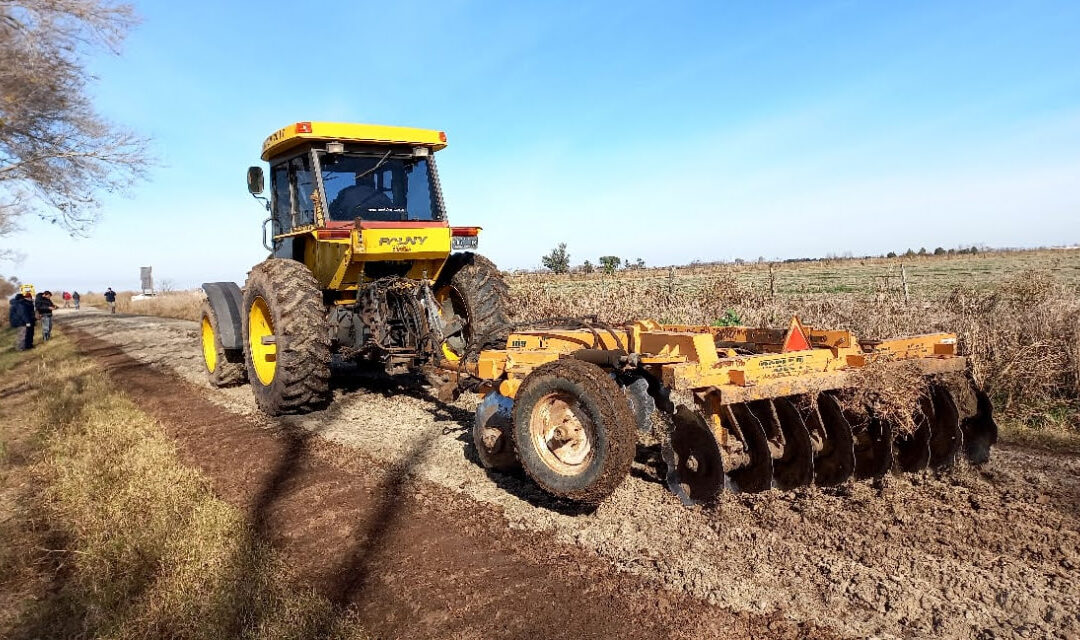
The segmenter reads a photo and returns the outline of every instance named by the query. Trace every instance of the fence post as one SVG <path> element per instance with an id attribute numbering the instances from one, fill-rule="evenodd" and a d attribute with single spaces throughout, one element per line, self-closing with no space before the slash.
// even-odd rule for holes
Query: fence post
<path id="1" fill-rule="evenodd" d="M 902 288 L 904 297 L 905 305 L 910 305 L 908 282 L 906 276 L 906 271 L 905 267 L 903 263 L 900 263 L 900 271 L 902 284 Z"/>
<path id="2" fill-rule="evenodd" d="M 772 300 L 775 300 L 776 295 L 775 276 L 773 265 L 774 264 L 770 262 L 768 266 L 769 268 L 769 282 L 770 296 Z"/>

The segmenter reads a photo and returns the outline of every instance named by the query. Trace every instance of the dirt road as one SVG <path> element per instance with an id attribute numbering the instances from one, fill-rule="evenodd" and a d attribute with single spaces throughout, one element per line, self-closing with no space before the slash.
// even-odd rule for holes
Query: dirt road
<path id="1" fill-rule="evenodd" d="M 260 477 L 258 470 L 235 471 L 264 457 L 264 449 L 300 442 L 337 489 L 308 492 L 292 511 L 321 514 L 324 529 L 278 531 L 282 543 L 328 529 L 359 536 L 387 504 L 396 504 L 393 525 L 377 529 L 386 547 L 412 550 L 412 563 L 390 559 L 375 572 L 337 577 L 369 590 L 385 583 L 386 609 L 397 614 L 368 612 L 390 638 L 404 630 L 427 637 L 455 636 L 518 637 L 525 629 L 506 622 L 525 616 L 545 623 L 559 618 L 541 615 L 545 606 L 568 608 L 566 594 L 580 594 L 577 623 L 550 637 L 593 628 L 599 636 L 846 637 L 1067 638 L 1080 636 L 1080 459 L 1003 445 L 988 467 L 848 484 L 839 488 L 726 496 L 716 509 L 686 509 L 658 483 L 655 455 L 642 449 L 633 477 L 594 513 L 566 513 L 519 477 L 484 472 L 465 442 L 475 397 L 448 406 L 428 397 L 421 388 L 375 380 L 344 382 L 330 410 L 302 417 L 268 419 L 257 412 L 248 388 L 213 390 L 204 383 L 195 322 L 83 312 L 58 316 L 59 329 L 84 332 L 83 348 L 96 351 L 109 370 L 190 449 L 191 462 L 204 466 L 226 498 L 251 501 L 237 477 Z M 319 546 L 317 538 L 300 547 L 316 584 L 341 567 L 332 545 Z M 433 614 L 432 603 L 445 601 L 448 584 L 489 602 L 486 606 L 446 599 L 446 612 L 468 612 L 475 625 L 453 626 Z M 273 502 L 288 522 L 289 506 Z M 361 515 L 350 529 L 349 508 Z M 190 434 L 209 427 L 200 442 Z"/>

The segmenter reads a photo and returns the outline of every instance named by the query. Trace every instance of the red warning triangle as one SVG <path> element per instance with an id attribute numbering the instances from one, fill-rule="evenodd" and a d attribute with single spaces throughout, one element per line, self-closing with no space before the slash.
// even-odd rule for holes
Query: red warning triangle
<path id="1" fill-rule="evenodd" d="M 782 346 L 782 352 L 800 351 L 812 349 L 803 327 L 797 317 L 793 316 L 789 329 Z"/>

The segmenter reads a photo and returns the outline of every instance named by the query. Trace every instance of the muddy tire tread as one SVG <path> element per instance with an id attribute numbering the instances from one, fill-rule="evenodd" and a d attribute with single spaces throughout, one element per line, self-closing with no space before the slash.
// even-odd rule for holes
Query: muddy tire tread
<path id="1" fill-rule="evenodd" d="M 309 269 L 301 263 L 290 259 L 270 258 L 252 268 L 248 275 L 244 291 L 243 308 L 244 362 L 259 408 L 271 415 L 306 413 L 324 408 L 330 402 L 330 349 L 325 308 L 318 283 Z M 274 379 L 270 385 L 263 385 L 254 371 L 248 341 L 248 312 L 255 296 L 261 296 L 267 303 L 273 318 L 275 334 L 278 338 L 277 365 Z"/>
<path id="2" fill-rule="evenodd" d="M 241 350 L 225 350 L 221 343 L 218 320 L 212 306 L 209 301 L 203 300 L 200 318 L 208 318 L 214 333 L 215 347 L 217 354 L 217 368 L 212 372 L 207 369 L 208 382 L 215 387 L 230 387 L 240 385 L 247 381 L 247 372 L 244 362 L 244 356 Z"/>
<path id="3" fill-rule="evenodd" d="M 628 476 L 636 452 L 637 436 L 636 420 L 621 389 L 601 367 L 574 359 L 562 359 L 537 367 L 523 382 L 516 395 L 514 411 L 514 440 L 520 462 L 527 475 L 544 490 L 555 497 L 567 499 L 583 505 L 596 505 L 612 494 Z M 551 471 L 541 462 L 532 460 L 536 456 L 530 450 L 528 419 L 534 403 L 549 392 L 562 389 L 560 379 L 567 381 L 580 396 L 590 399 L 599 420 L 603 436 L 597 435 L 597 446 L 603 445 L 601 469 L 593 481 L 584 487 L 575 487 L 573 482 L 560 481 L 566 478 Z"/>
<path id="4" fill-rule="evenodd" d="M 509 295 L 509 288 L 495 264 L 481 255 L 469 252 L 451 254 L 436 284 L 436 290 L 447 285 L 453 286 L 462 297 L 469 312 L 469 331 L 473 344 L 467 344 L 467 350 L 472 358 L 476 357 L 480 349 L 491 347 L 504 347 L 510 325 L 507 310 Z"/>

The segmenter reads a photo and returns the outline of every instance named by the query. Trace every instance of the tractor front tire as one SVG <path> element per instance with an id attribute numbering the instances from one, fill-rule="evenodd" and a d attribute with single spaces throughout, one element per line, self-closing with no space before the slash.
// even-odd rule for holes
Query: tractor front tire
<path id="1" fill-rule="evenodd" d="M 585 505 L 596 505 L 611 494 L 629 474 L 636 450 L 637 430 L 635 418 L 622 391 L 606 371 L 596 365 L 573 359 L 562 359 L 539 366 L 526 377 L 516 393 L 513 414 L 513 435 L 518 458 L 527 475 L 549 494 Z"/>
<path id="2" fill-rule="evenodd" d="M 436 297 L 453 307 L 453 313 L 464 320 L 463 347 L 459 346 L 454 355 L 475 359 L 481 350 L 492 346 L 504 348 L 510 325 L 506 309 L 509 296 L 509 289 L 496 266 L 485 257 L 469 252 L 451 254 L 435 286 Z"/>
<path id="3" fill-rule="evenodd" d="M 329 384 L 330 372 L 330 349 L 325 308 L 319 286 L 310 270 L 302 263 L 289 259 L 269 258 L 249 271 L 243 294 L 243 314 L 244 358 L 250 383 L 259 409 L 270 415 L 304 413 L 325 408 L 331 399 Z"/>
<path id="4" fill-rule="evenodd" d="M 218 387 L 236 386 L 245 382 L 246 378 L 243 351 L 233 349 L 227 350 L 223 348 L 220 337 L 218 319 L 209 301 L 204 301 L 201 310 L 201 345 L 209 383 L 213 386 Z"/>

